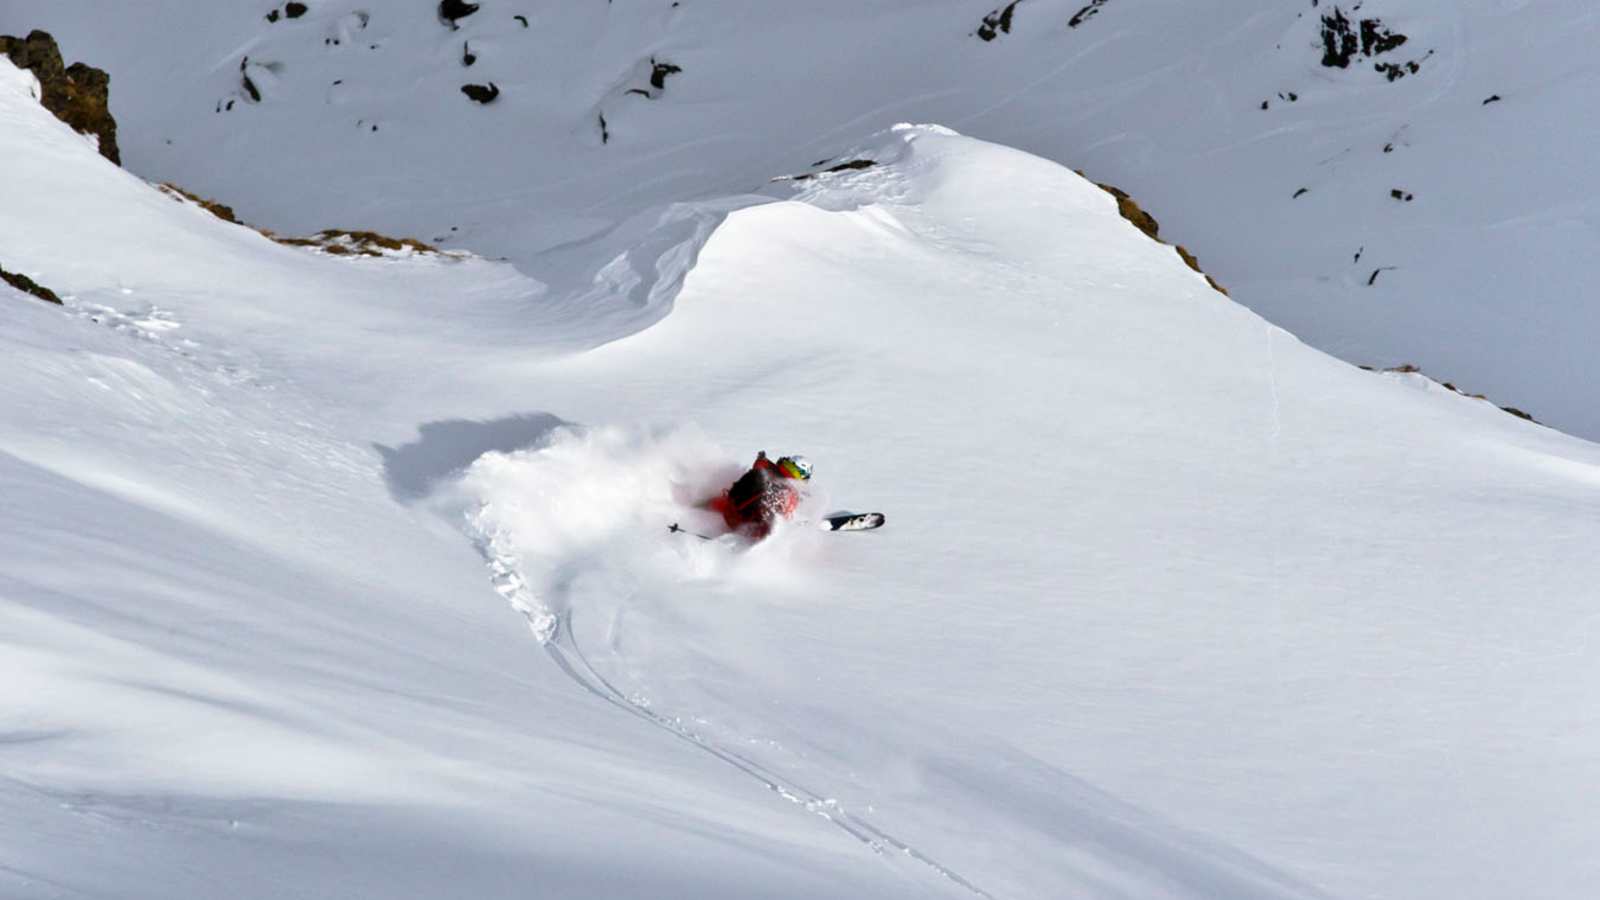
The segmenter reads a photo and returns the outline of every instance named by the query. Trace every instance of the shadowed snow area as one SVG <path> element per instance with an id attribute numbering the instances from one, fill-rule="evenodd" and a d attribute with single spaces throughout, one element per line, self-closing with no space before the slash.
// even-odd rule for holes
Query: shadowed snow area
<path id="1" fill-rule="evenodd" d="M 478 458 L 489 452 L 506 453 L 547 443 L 554 432 L 566 423 L 548 413 L 530 413 L 484 422 L 452 420 L 426 423 L 418 427 L 419 439 L 396 448 L 375 443 L 375 448 L 383 459 L 384 475 L 391 492 L 400 502 L 409 502 L 428 495 L 439 482 L 464 470 Z"/>
<path id="2" fill-rule="evenodd" d="M 1584 789 L 1600 779 L 1593 629 L 1600 449 L 1405 373 L 1366 373 L 1317 351 L 1208 287 L 1205 279 L 1121 218 L 1111 195 L 1050 160 L 929 125 L 899 125 L 838 148 L 876 165 L 727 191 L 605 221 L 606 235 L 538 258 L 538 280 L 484 258 L 331 259 L 224 224 L 114 168 L 32 102 L 25 78 L 0 61 L 0 194 L 27 216 L 0 218 L 0 261 L 56 286 L 66 310 L 9 296 L 0 348 L 0 677 L 22 700 L 0 706 L 0 892 L 9 896 L 760 897 L 1586 897 L 1599 872 L 1600 815 Z M 800 518 L 841 508 L 887 513 L 883 530 L 831 535 L 795 522 L 757 546 L 668 533 L 669 523 L 715 528 L 700 506 L 763 450 L 806 453 L 817 468 Z M 334 2 L 270 27 L 330 27 Z M 476 70 L 513 49 L 484 38 Z M 431 22 L 453 62 L 462 34 Z M 627 81 L 592 82 L 597 103 Z M 644 129 L 619 118 L 616 143 Z M 1113 24 L 1117 4 L 1082 27 Z"/>

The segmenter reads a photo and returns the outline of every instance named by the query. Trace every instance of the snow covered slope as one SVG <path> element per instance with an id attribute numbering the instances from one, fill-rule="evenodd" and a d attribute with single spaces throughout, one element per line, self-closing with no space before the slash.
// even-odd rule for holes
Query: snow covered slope
<path id="1" fill-rule="evenodd" d="M 0 10 L 0 30 L 52 29 L 71 56 L 108 67 L 130 167 L 226 200 L 253 223 L 299 233 L 327 227 L 376 227 L 509 258 L 539 276 L 538 250 L 590 237 L 659 204 L 753 190 L 775 173 L 796 172 L 897 121 L 933 121 L 1042 155 L 1129 190 L 1245 305 L 1348 361 L 1386 366 L 1406 362 L 1583 436 L 1600 436 L 1593 351 L 1599 182 L 1589 157 L 1600 127 L 1586 111 L 1599 87 L 1592 49 L 1600 35 L 1600 15 L 1587 0 L 1463 4 L 1430 0 L 1197 3 L 1114 0 L 912 0 L 762 4 L 709 0 L 556 3 L 490 0 L 451 26 L 424 0 L 386 4 L 317 0 L 297 19 L 256 0 L 209 3 L 203 15 L 181 0 L 127 4 L 20 1 Z M 460 92 L 469 83 L 500 91 L 487 107 Z"/>
<path id="2" fill-rule="evenodd" d="M 1585 711 L 1600 682 L 1590 640 L 1600 449 L 1410 376 L 1367 374 L 1313 350 L 1229 300 L 1120 218 L 1109 195 L 1051 161 L 930 126 L 897 126 L 839 156 L 873 165 L 635 214 L 595 243 L 537 259 L 541 283 L 500 262 L 429 255 L 352 260 L 278 245 L 118 172 L 32 102 L 28 79 L 0 61 L 0 260 L 62 293 L 65 311 L 1 288 L 0 589 L 5 680 L 21 699 L 0 709 L 3 893 L 19 896 L 201 896 L 1190 897 L 1585 896 L 1595 878 L 1597 721 Z M 834 537 L 797 527 L 752 550 L 668 535 L 667 522 L 706 523 L 692 507 L 761 449 L 808 452 L 819 468 L 809 512 L 872 507 L 890 514 L 883 531 Z"/>

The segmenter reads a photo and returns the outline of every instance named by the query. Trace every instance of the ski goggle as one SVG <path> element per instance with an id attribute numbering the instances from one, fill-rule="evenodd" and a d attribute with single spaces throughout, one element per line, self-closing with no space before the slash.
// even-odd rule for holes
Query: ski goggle
<path id="1" fill-rule="evenodd" d="M 778 468 L 785 476 L 796 479 L 807 480 L 811 477 L 811 466 L 806 461 L 785 457 L 779 461 Z"/>

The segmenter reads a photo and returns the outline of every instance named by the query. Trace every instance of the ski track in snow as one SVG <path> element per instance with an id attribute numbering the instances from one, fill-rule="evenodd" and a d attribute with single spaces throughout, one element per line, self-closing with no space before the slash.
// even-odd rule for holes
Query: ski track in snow
<path id="1" fill-rule="evenodd" d="M 743 773 L 783 799 L 825 819 L 879 855 L 892 851 L 915 861 L 945 879 L 975 895 L 995 900 L 995 896 L 906 842 L 851 813 L 834 800 L 768 768 L 748 757 L 687 727 L 682 716 L 666 715 L 623 693 L 592 666 L 573 636 L 569 612 L 558 618 L 549 639 L 542 642 L 546 652 L 566 676 L 589 693 L 655 727 L 667 732 Z"/>
<path id="2" fill-rule="evenodd" d="M 995 896 L 907 842 L 849 812 L 834 799 L 805 786 L 686 726 L 684 716 L 667 715 L 651 708 L 645 700 L 629 697 L 595 669 L 573 635 L 570 610 L 555 612 L 532 592 L 502 534 L 487 528 L 481 515 L 468 517 L 474 533 L 473 543 L 489 567 L 493 589 L 527 619 L 531 631 L 563 674 L 589 694 L 689 744 L 748 776 L 776 795 L 823 818 L 877 854 L 896 852 L 918 863 L 939 876 L 977 896 L 997 900 Z"/>

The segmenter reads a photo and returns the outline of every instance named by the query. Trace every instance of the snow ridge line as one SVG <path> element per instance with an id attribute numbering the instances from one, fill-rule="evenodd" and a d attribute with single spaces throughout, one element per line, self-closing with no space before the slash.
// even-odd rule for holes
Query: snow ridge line
<path id="1" fill-rule="evenodd" d="M 544 648 L 558 667 L 573 681 L 592 695 L 686 742 L 749 776 L 780 797 L 824 818 L 879 855 L 893 850 L 923 865 L 952 883 L 986 900 L 998 900 L 995 896 L 910 845 L 847 811 L 839 803 L 774 772 L 743 754 L 714 742 L 684 725 L 681 718 L 667 716 L 624 694 L 592 666 L 573 637 L 569 611 L 558 618 L 549 639 L 542 641 Z"/>

